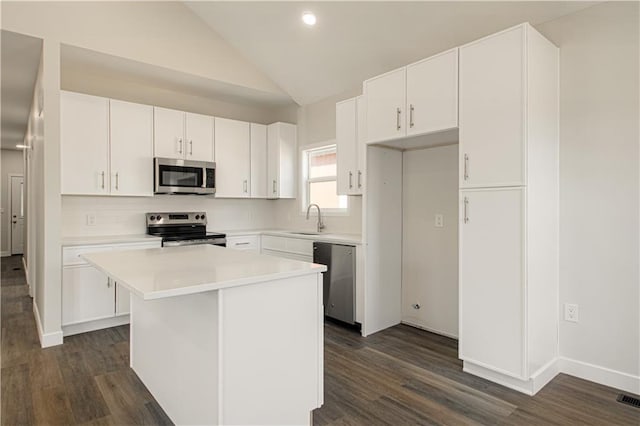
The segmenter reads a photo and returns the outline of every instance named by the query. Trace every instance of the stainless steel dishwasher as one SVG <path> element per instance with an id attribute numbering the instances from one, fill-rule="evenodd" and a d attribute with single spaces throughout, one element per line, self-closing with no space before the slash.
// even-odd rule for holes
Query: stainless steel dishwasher
<path id="1" fill-rule="evenodd" d="M 313 259 L 314 263 L 326 265 L 328 269 L 323 275 L 324 307 L 324 311 L 326 316 L 351 324 L 355 324 L 355 247 L 353 246 L 319 242 L 314 242 L 313 249 Z"/>

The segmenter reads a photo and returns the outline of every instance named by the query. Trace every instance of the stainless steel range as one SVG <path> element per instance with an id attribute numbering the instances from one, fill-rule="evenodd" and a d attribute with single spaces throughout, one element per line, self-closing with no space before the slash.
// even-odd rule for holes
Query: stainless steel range
<path id="1" fill-rule="evenodd" d="M 206 229 L 207 221 L 206 212 L 167 213 L 146 213 L 147 234 L 162 237 L 162 246 L 167 247 L 208 244 L 226 247 L 226 235 L 221 233 L 207 233 Z"/>

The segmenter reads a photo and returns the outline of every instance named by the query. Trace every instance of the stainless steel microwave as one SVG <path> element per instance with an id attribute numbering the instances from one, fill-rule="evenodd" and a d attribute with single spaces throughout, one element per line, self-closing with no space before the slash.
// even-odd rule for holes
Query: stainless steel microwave
<path id="1" fill-rule="evenodd" d="M 157 194 L 188 194 L 209 195 L 215 193 L 215 162 L 208 162 L 174 159 L 156 157 L 154 160 L 154 192 Z"/>

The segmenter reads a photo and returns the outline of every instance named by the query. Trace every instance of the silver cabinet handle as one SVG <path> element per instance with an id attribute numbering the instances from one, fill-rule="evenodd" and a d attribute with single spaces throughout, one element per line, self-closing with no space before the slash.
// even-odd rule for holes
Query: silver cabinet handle
<path id="1" fill-rule="evenodd" d="M 465 153 L 464 156 L 464 180 L 467 181 L 469 177 L 468 169 L 469 163 L 469 158 L 468 154 Z"/>
<path id="2" fill-rule="evenodd" d="M 413 115 L 414 111 L 414 107 L 411 103 L 410 105 L 410 127 L 413 128 L 414 126 Z"/>
<path id="3" fill-rule="evenodd" d="M 183 142 L 182 138 L 179 138 L 178 143 L 179 141 L 179 151 L 178 151 L 181 155 L 183 152 Z"/>
<path id="4" fill-rule="evenodd" d="M 238 242 L 233 244 L 236 246 L 247 245 L 248 245 L 251 243 L 249 242 Z"/>
<path id="5" fill-rule="evenodd" d="M 465 224 L 469 222 L 468 211 L 468 203 L 469 205 L 468 197 L 464 197 L 464 216 L 463 220 Z"/>
<path id="6" fill-rule="evenodd" d="M 193 154 L 193 141 L 191 140 L 189 141 L 190 147 L 190 154 L 188 154 L 192 156 Z"/>
<path id="7" fill-rule="evenodd" d="M 350 189 L 353 188 L 352 179 L 353 174 L 350 170 L 349 173 L 349 187 Z"/>
<path id="8" fill-rule="evenodd" d="M 119 190 L 119 174 L 120 173 L 116 172 L 115 177 L 115 189 L 118 190 Z"/>
<path id="9" fill-rule="evenodd" d="M 248 182 L 249 181 L 245 180 L 243 182 L 243 189 L 244 193 L 247 193 L 248 189 Z"/>
<path id="10" fill-rule="evenodd" d="M 101 187 L 103 190 L 105 187 L 105 173 L 106 172 L 102 171 L 101 176 L 102 180 Z"/>
<path id="11" fill-rule="evenodd" d="M 400 130 L 401 128 L 400 120 L 401 114 L 401 110 L 398 106 L 396 113 L 397 115 L 396 119 L 397 123 L 397 130 Z"/>
<path id="12" fill-rule="evenodd" d="M 273 180 L 272 190 L 273 194 L 276 194 L 277 192 L 276 184 L 277 184 L 276 180 Z"/>
<path id="13" fill-rule="evenodd" d="M 111 286 L 111 279 L 107 278 L 107 287 L 110 288 Z"/>
<path id="14" fill-rule="evenodd" d="M 359 169 L 358 174 L 358 181 L 357 179 L 358 184 L 358 188 L 362 188 L 361 180 L 362 174 L 362 173 Z"/>

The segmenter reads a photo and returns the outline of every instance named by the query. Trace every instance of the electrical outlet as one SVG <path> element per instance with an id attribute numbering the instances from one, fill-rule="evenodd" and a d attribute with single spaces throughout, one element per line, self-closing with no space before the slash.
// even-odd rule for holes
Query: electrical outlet
<path id="1" fill-rule="evenodd" d="M 578 306 L 577 304 L 573 304 L 565 303 L 564 306 L 564 317 L 565 321 L 576 322 L 578 322 Z"/>
<path id="2" fill-rule="evenodd" d="M 444 226 L 443 221 L 443 215 L 441 214 L 436 214 L 435 217 L 435 227 L 440 227 L 440 228 Z"/>
<path id="3" fill-rule="evenodd" d="M 95 226 L 96 222 L 96 215 L 91 213 L 86 215 L 86 224 L 89 226 Z"/>

